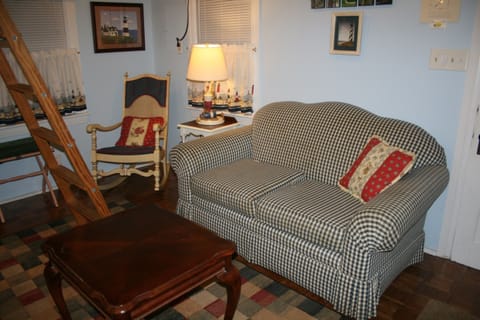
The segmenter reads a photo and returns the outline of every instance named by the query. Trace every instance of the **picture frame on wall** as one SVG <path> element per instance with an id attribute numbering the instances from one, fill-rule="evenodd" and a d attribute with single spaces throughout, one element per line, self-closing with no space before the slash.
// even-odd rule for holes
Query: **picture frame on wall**
<path id="1" fill-rule="evenodd" d="M 124 3 L 102 2 L 90 2 L 93 34 L 94 52 L 99 53 L 121 51 L 145 50 L 143 3 Z"/>
<path id="2" fill-rule="evenodd" d="M 362 12 L 332 12 L 331 29 L 331 35 L 330 54 L 356 55 L 360 54 L 361 41 L 363 16 Z"/>
<path id="3" fill-rule="evenodd" d="M 311 9 L 325 9 L 336 8 L 369 7 L 391 5 L 393 5 L 393 0 L 311 0 Z"/>
<path id="4" fill-rule="evenodd" d="M 393 1 L 394 0 L 376 0 L 376 5 L 392 5 Z"/>
<path id="5" fill-rule="evenodd" d="M 314 9 L 321 8 L 325 8 L 325 0 L 311 0 L 311 8 Z"/>

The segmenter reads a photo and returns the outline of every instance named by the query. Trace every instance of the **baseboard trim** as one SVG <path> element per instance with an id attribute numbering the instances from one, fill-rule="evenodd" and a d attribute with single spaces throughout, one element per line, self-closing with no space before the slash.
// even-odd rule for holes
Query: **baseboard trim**
<path id="1" fill-rule="evenodd" d="M 437 250 L 433 250 L 428 248 L 424 248 L 424 252 L 430 255 L 437 256 L 438 258 L 439 254 L 438 256 L 438 252 Z"/>

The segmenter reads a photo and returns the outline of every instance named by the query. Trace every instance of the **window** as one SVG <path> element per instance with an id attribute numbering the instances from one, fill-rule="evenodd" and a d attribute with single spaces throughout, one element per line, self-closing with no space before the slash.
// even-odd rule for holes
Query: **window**
<path id="1" fill-rule="evenodd" d="M 190 40 L 191 44 L 200 43 L 214 43 L 221 44 L 225 55 L 229 79 L 220 83 L 215 89 L 217 101 L 227 102 L 228 107 L 237 109 L 239 105 L 252 106 L 255 89 L 255 54 L 257 37 L 258 13 L 259 0 L 190 0 L 190 19 L 191 23 Z M 202 96 L 204 89 L 203 84 L 189 83 L 189 101 L 195 101 Z"/>
<path id="2" fill-rule="evenodd" d="M 231 44 L 252 43 L 252 38 L 251 34 L 252 26 L 252 0 L 236 0 L 232 1 L 218 0 L 198 0 L 198 11 L 197 15 L 198 19 L 198 39 L 200 43 L 212 43 Z"/>
<path id="3" fill-rule="evenodd" d="M 18 30 L 22 33 L 24 39 L 31 52 L 36 51 L 53 49 L 66 47 L 66 38 L 63 3 L 63 0 L 6 0 L 5 5 L 12 19 L 15 23 Z"/>
<path id="4" fill-rule="evenodd" d="M 6 0 L 5 5 L 11 17 L 22 36 L 39 70 L 58 106 L 61 113 L 65 114 L 86 109 L 85 96 L 81 72 L 78 48 L 78 40 L 75 15 L 75 0 Z M 22 120 L 15 107 L 14 102 L 7 90 L 4 83 L 0 80 L 0 112 L 4 115 L 0 119 L 1 123 L 11 124 Z M 26 83 L 23 74 L 15 59 L 9 49 L 4 51 L 19 82 Z M 41 117 L 43 113 L 37 105 L 31 104 L 37 116 Z"/>

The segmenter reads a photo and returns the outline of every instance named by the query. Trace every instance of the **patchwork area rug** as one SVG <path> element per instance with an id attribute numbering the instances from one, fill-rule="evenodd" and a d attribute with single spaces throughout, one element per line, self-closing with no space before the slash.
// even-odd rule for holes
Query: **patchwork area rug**
<path id="1" fill-rule="evenodd" d="M 22 231 L 4 238 L 0 239 L 0 319 L 4 320 L 51 319 L 61 319 L 50 296 L 43 276 L 44 264 L 47 260 L 41 249 L 44 239 L 54 234 L 63 232 L 76 225 L 72 216 L 63 219 Z M 268 278 L 252 269 L 234 260 L 235 266 L 239 269 L 242 279 L 241 296 L 234 319 L 257 319 L 261 320 L 280 319 L 342 319 L 342 316 Z M 215 283 L 211 283 L 183 297 L 146 318 L 151 320 L 164 319 L 174 320 L 189 319 L 223 319 L 226 302 L 226 293 L 225 288 Z M 64 281 L 64 295 L 73 320 L 102 319 L 104 318 L 92 307 L 72 288 Z M 113 212 L 118 212 L 133 205 L 127 201 L 108 204 Z"/>

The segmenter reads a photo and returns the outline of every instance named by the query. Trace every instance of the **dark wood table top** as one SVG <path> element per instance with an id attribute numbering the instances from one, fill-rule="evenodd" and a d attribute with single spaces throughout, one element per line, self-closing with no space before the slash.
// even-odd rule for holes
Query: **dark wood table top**
<path id="1" fill-rule="evenodd" d="M 101 301 L 103 305 L 134 305 L 145 299 L 171 290 L 208 269 L 212 272 L 218 262 L 226 257 L 231 257 L 235 250 L 235 243 L 220 238 L 206 229 L 173 213 L 168 212 L 152 204 L 138 207 L 74 229 L 47 239 L 43 247 L 53 264 L 62 271 L 64 277 L 95 300 Z M 222 263 L 218 268 L 219 273 L 224 271 Z"/>

